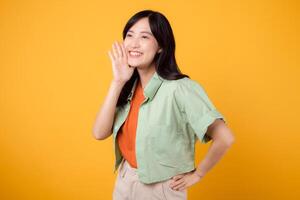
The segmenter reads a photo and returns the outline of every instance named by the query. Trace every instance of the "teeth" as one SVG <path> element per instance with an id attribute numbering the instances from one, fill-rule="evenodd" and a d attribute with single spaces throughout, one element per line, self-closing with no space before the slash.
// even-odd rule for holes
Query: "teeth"
<path id="1" fill-rule="evenodd" d="M 143 55 L 141 54 L 143 53 L 136 52 L 130 52 L 130 55 L 137 56 Z"/>

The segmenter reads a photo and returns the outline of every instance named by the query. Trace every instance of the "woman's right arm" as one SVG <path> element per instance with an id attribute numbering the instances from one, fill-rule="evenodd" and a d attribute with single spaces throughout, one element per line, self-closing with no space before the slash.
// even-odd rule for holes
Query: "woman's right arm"
<path id="1" fill-rule="evenodd" d="M 112 81 L 110 85 L 109 90 L 104 102 L 97 115 L 94 125 L 93 130 L 93 134 L 96 140 L 101 140 L 105 139 L 111 135 L 114 117 L 117 101 L 119 97 L 121 91 L 124 85 L 124 83 L 115 81 Z"/>
<path id="2" fill-rule="evenodd" d="M 93 135 L 95 139 L 100 140 L 106 139 L 108 137 L 112 134 L 112 130 L 117 102 L 120 95 L 122 89 L 125 84 L 131 77 L 133 73 L 134 69 L 128 65 L 127 60 L 127 53 L 124 44 L 119 44 L 118 42 L 114 42 L 112 51 L 109 51 L 109 55 L 112 62 L 112 66 L 113 72 L 114 77 L 110 85 L 108 93 L 96 117 L 93 128 Z"/>

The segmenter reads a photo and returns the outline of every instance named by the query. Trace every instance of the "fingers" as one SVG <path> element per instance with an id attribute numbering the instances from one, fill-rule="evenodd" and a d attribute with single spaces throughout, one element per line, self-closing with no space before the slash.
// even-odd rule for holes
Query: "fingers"
<path id="1" fill-rule="evenodd" d="M 170 183 L 170 187 L 174 190 L 184 189 L 186 182 L 185 184 L 184 174 L 180 174 L 180 175 L 175 176 L 172 178 L 173 180 L 171 184 Z"/>
<path id="2" fill-rule="evenodd" d="M 179 190 L 184 189 L 184 188 L 186 184 L 184 181 L 182 182 L 181 183 L 177 185 L 172 188 L 174 190 Z"/>
<path id="3" fill-rule="evenodd" d="M 181 174 L 174 176 L 172 179 L 176 181 L 176 180 L 181 179 L 184 175 L 185 174 Z"/>
<path id="4" fill-rule="evenodd" d="M 116 49 L 115 42 L 112 44 L 112 54 L 115 59 L 118 57 L 118 53 Z"/>
<path id="5" fill-rule="evenodd" d="M 122 42 L 120 46 L 121 46 L 121 49 L 124 57 L 127 58 L 127 55 L 126 50 L 124 44 L 124 42 Z"/>
<path id="6" fill-rule="evenodd" d="M 109 56 L 112 62 L 113 62 L 115 58 L 114 57 L 114 56 L 111 51 L 108 51 Z"/>
<path id="7" fill-rule="evenodd" d="M 176 181 L 173 181 L 170 185 L 171 189 L 172 188 L 179 185 L 180 184 L 184 182 L 184 179 L 180 179 Z"/>
<path id="8" fill-rule="evenodd" d="M 116 43 L 115 41 L 112 45 L 112 49 L 108 51 L 109 56 L 111 60 L 112 61 L 113 61 L 118 57 L 119 53 L 117 49 Z"/>
<path id="9" fill-rule="evenodd" d="M 122 57 L 123 55 L 121 48 L 118 42 L 116 41 L 115 41 L 112 46 L 113 52 L 115 58 Z"/>
<path id="10" fill-rule="evenodd" d="M 121 57 L 125 56 L 126 58 L 127 53 L 126 55 L 126 51 L 123 43 L 119 44 L 116 40 L 112 45 L 112 50 L 111 50 L 108 52 L 109 56 L 112 61 L 120 57 Z"/>
<path id="11" fill-rule="evenodd" d="M 118 56 L 122 57 L 123 55 L 119 42 L 115 42 L 115 44 L 118 54 Z"/>
<path id="12" fill-rule="evenodd" d="M 198 182 L 200 180 L 192 174 L 194 173 L 189 172 L 187 173 L 181 174 L 173 177 L 171 182 L 169 186 L 174 190 L 177 190 L 182 191 L 194 184 Z"/>

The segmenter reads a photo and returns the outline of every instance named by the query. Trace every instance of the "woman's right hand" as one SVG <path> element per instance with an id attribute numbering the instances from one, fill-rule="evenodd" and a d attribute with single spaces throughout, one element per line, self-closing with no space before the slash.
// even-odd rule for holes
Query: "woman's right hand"
<path id="1" fill-rule="evenodd" d="M 128 63 L 127 57 L 127 53 L 125 49 L 123 41 L 120 45 L 117 41 L 113 43 L 112 48 L 113 49 L 108 52 L 112 63 L 112 67 L 113 71 L 114 81 L 118 82 L 125 83 L 130 79 L 134 71 L 134 68 L 129 66 Z"/>

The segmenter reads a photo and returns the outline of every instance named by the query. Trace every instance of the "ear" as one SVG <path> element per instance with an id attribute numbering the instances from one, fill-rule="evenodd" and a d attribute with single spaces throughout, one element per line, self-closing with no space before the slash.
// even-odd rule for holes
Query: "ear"
<path id="1" fill-rule="evenodd" d="M 161 47 L 157 53 L 161 53 L 162 52 L 162 48 Z"/>

